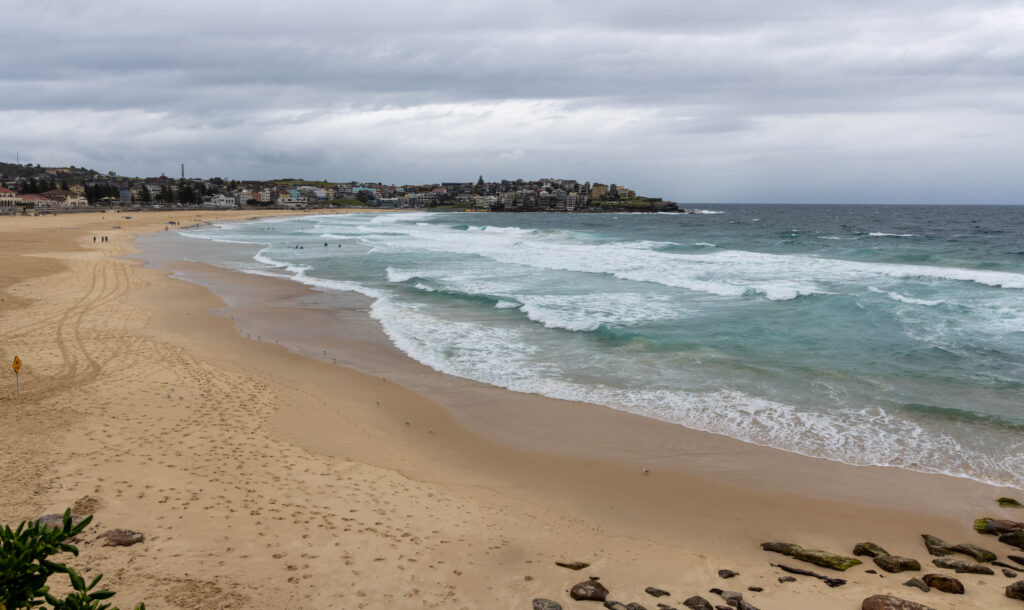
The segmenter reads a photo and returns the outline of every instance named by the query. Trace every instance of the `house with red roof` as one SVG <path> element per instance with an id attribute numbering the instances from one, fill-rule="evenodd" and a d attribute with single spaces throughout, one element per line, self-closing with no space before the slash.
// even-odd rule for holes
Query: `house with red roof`
<path id="1" fill-rule="evenodd" d="M 21 202 L 21 198 L 14 191 L 0 186 L 0 213 L 12 213 L 16 208 L 17 204 Z"/>

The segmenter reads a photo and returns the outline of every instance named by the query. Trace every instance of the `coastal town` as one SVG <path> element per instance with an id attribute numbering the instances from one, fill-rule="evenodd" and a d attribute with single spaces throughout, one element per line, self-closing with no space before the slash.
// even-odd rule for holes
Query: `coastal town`
<path id="1" fill-rule="evenodd" d="M 444 182 L 428 184 L 389 185 L 376 182 L 338 182 L 291 179 L 256 181 L 219 178 L 201 179 L 187 178 L 182 164 L 179 177 L 124 177 L 114 172 L 102 173 L 78 167 L 48 167 L 0 163 L 0 214 L 27 214 L 109 207 L 148 208 L 204 207 L 209 208 L 295 208 L 344 207 L 395 208 L 440 208 L 480 211 L 580 213 L 634 211 L 643 212 L 680 211 L 677 204 L 654 197 L 639 196 L 634 190 L 623 185 L 585 182 L 572 179 L 501 180 L 496 182 L 487 181 L 481 176 L 474 182 Z"/>

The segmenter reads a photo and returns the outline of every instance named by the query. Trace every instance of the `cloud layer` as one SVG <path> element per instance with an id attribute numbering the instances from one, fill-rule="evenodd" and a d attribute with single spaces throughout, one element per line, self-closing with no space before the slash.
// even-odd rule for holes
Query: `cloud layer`
<path id="1" fill-rule="evenodd" d="M 1024 11 L 1019 2 L 900 1 L 869 6 L 851 1 L 714 2 L 518 1 L 373 2 L 89 2 L 0 0 L 9 24 L 0 40 L 0 160 L 15 157 L 45 164 L 74 164 L 138 175 L 170 173 L 183 161 L 191 175 L 260 178 L 290 176 L 399 182 L 559 176 L 624 183 L 644 193 L 686 202 L 769 201 L 815 202 L 1024 203 L 1024 182 L 1019 178 L 1024 142 Z"/>

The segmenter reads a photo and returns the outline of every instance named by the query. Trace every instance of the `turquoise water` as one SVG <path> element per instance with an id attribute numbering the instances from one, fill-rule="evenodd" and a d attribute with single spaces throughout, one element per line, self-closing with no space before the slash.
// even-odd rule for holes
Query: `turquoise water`
<path id="1" fill-rule="evenodd" d="M 1024 207 L 836 206 L 722 206 L 696 214 L 632 214 L 610 215 L 421 213 L 336 215 L 231 224 L 183 233 L 189 237 L 239 243 L 237 255 L 210 262 L 251 272 L 285 276 L 327 291 L 355 290 L 375 299 L 371 311 L 399 350 L 440 371 L 525 392 L 595 403 L 794 452 L 857 464 L 885 465 L 953 475 L 1024 488 Z"/>

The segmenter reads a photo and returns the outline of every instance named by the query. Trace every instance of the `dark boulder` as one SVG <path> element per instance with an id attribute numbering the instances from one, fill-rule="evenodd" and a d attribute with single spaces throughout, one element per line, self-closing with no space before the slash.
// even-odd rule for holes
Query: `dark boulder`
<path id="1" fill-rule="evenodd" d="M 558 603 L 549 599 L 537 598 L 532 601 L 532 610 L 562 610 L 562 606 Z"/>
<path id="2" fill-rule="evenodd" d="M 1012 570 L 1011 570 L 1004 568 L 1002 570 L 1003 575 L 1008 578 L 1016 578 L 1018 575 L 1018 573 Z"/>
<path id="3" fill-rule="evenodd" d="M 914 602 L 906 600 L 889 595 L 874 595 L 862 601 L 862 610 L 934 610 L 933 608 Z"/>
<path id="4" fill-rule="evenodd" d="M 1024 530 L 1017 530 L 1019 531 L 1010 532 L 999 536 L 999 541 L 1001 542 L 1018 548 L 1024 550 Z"/>
<path id="5" fill-rule="evenodd" d="M 940 557 L 954 554 L 951 548 L 952 545 L 934 536 L 927 534 L 921 534 L 929 554 Z"/>
<path id="6" fill-rule="evenodd" d="M 769 542 L 760 544 L 764 550 L 776 552 L 817 565 L 841 571 L 862 563 L 860 560 L 835 554 L 827 551 L 805 549 L 799 545 L 788 543 Z"/>
<path id="7" fill-rule="evenodd" d="M 653 587 L 646 587 L 645 592 L 654 597 L 659 597 L 668 596 L 671 594 L 667 591 L 663 590 Z"/>
<path id="8" fill-rule="evenodd" d="M 734 591 L 723 591 L 719 593 L 719 594 L 727 604 L 734 606 L 743 599 L 742 593 Z"/>
<path id="9" fill-rule="evenodd" d="M 1024 600 L 1024 580 L 1013 583 L 1005 588 L 1005 593 L 1006 597 L 1020 600 Z"/>
<path id="10" fill-rule="evenodd" d="M 963 584 L 957 579 L 953 577 L 940 574 L 925 574 L 922 579 L 929 587 L 946 593 L 957 594 L 963 594 L 965 590 Z"/>
<path id="11" fill-rule="evenodd" d="M 568 562 L 556 561 L 556 566 L 564 567 L 573 570 L 580 570 L 590 566 L 590 563 L 580 562 Z"/>
<path id="12" fill-rule="evenodd" d="M 692 610 L 713 610 L 712 604 L 705 599 L 699 596 L 692 596 L 683 602 L 683 605 Z"/>
<path id="13" fill-rule="evenodd" d="M 609 591 L 601 583 L 591 580 L 587 580 L 573 586 L 570 591 L 570 595 L 574 600 L 589 601 L 605 601 Z"/>
<path id="14" fill-rule="evenodd" d="M 853 554 L 859 556 L 867 556 L 872 558 L 884 555 L 890 555 L 887 551 L 875 543 L 869 542 L 864 542 L 856 544 L 853 550 Z"/>
<path id="15" fill-rule="evenodd" d="M 1024 567 L 1024 557 L 1015 555 L 1008 555 L 1007 557 L 1011 560 L 1018 564 L 1019 564 Z"/>
<path id="16" fill-rule="evenodd" d="M 736 572 L 728 569 L 720 569 L 717 573 L 720 578 L 727 579 L 732 578 L 740 574 Z"/>
<path id="17" fill-rule="evenodd" d="M 1019 501 L 1013 498 L 1007 497 L 1002 497 L 997 499 L 998 506 L 1005 508 L 1020 508 L 1024 507 Z"/>
<path id="18" fill-rule="evenodd" d="M 978 546 L 971 544 L 962 544 L 954 545 L 934 536 L 923 534 L 922 536 L 929 554 L 939 557 L 947 556 L 957 553 L 969 555 L 979 562 L 989 562 L 994 560 L 998 557 L 994 553 Z"/>
<path id="19" fill-rule="evenodd" d="M 882 555 L 873 558 L 874 563 L 879 567 L 884 570 L 891 573 L 897 573 L 905 571 L 921 571 L 921 566 L 918 560 L 905 557 L 890 555 Z"/>
<path id="20" fill-rule="evenodd" d="M 813 577 L 824 581 L 828 586 L 834 588 L 844 585 L 848 582 L 843 579 L 826 577 L 826 576 L 810 571 L 779 564 L 769 564 L 789 573 Z"/>
<path id="21" fill-rule="evenodd" d="M 933 560 L 933 564 L 941 568 L 952 569 L 959 573 L 964 573 L 994 575 L 993 570 L 987 566 L 975 563 L 970 563 L 960 560 L 946 557 L 948 558 L 940 558 Z"/>
<path id="22" fill-rule="evenodd" d="M 973 544 L 961 544 L 951 547 L 954 551 L 968 555 L 972 557 L 979 562 L 990 562 L 998 558 L 996 554 L 988 550 Z"/>
<path id="23" fill-rule="evenodd" d="M 924 581 L 919 578 L 913 578 L 902 584 L 905 586 L 918 588 L 919 589 L 926 593 L 931 589 Z"/>
<path id="24" fill-rule="evenodd" d="M 987 518 L 975 519 L 974 526 L 975 531 L 983 534 L 996 535 L 1000 535 L 1015 531 L 1024 530 L 1024 523 L 1007 520 Z"/>

